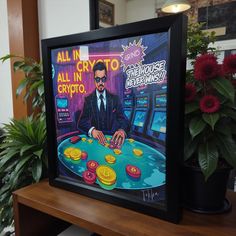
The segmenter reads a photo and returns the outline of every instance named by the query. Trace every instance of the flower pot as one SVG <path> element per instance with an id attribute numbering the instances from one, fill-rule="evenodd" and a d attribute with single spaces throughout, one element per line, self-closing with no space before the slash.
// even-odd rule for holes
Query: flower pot
<path id="1" fill-rule="evenodd" d="M 225 198 L 227 187 L 227 183 L 229 176 L 230 168 L 224 168 L 218 169 L 209 177 L 206 182 L 200 168 L 187 165 L 183 165 L 183 206 L 186 208 L 191 210 L 195 212 L 202 213 L 210 214 L 221 213 L 231 210 L 231 203 Z"/>

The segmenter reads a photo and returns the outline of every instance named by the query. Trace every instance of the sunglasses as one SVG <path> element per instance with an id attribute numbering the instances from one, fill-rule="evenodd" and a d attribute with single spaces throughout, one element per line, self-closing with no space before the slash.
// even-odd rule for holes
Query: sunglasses
<path id="1" fill-rule="evenodd" d="M 94 78 L 97 84 L 98 83 L 101 81 L 104 83 L 105 81 L 106 83 L 107 77 L 105 76 L 101 78 L 100 77 L 96 77 Z"/>

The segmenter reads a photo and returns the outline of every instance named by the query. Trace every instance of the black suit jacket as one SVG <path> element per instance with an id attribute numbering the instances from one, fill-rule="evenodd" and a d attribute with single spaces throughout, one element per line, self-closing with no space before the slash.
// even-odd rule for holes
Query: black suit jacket
<path id="1" fill-rule="evenodd" d="M 129 121 L 124 114 L 123 110 L 122 105 L 118 96 L 113 94 L 112 94 L 106 90 L 106 111 L 107 125 L 108 129 L 106 130 L 101 130 L 101 126 L 99 122 L 99 108 L 98 110 L 97 102 L 96 91 L 92 92 L 90 95 L 85 98 L 84 106 L 78 124 L 78 128 L 88 134 L 89 129 L 94 126 L 95 128 L 104 132 L 104 134 L 111 134 L 111 135 L 119 129 L 122 129 L 128 134 L 130 127 Z"/>

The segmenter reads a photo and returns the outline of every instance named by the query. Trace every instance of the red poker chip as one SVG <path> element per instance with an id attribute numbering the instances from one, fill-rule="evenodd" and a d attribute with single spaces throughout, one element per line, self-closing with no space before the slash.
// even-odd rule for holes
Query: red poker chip
<path id="1" fill-rule="evenodd" d="M 84 160 L 86 160 L 88 157 L 88 153 L 86 151 L 82 151 L 81 155 L 81 159 Z"/>
<path id="2" fill-rule="evenodd" d="M 134 178 L 139 178 L 141 175 L 141 171 L 138 167 L 131 165 L 128 164 L 126 167 L 126 173 L 130 176 Z"/>
<path id="3" fill-rule="evenodd" d="M 79 136 L 74 136 L 70 138 L 70 142 L 74 144 L 81 140 L 81 137 Z"/>
<path id="4" fill-rule="evenodd" d="M 96 170 L 96 169 L 98 166 L 99 165 L 97 161 L 91 160 L 89 161 L 88 161 L 86 165 L 87 165 L 87 169 L 92 172 L 94 173 Z"/>
<path id="5" fill-rule="evenodd" d="M 85 170 L 87 171 L 84 171 L 82 176 L 83 176 L 84 181 L 88 184 L 92 184 L 95 183 L 96 179 L 96 174 L 92 172 L 88 171 L 90 170 Z"/>

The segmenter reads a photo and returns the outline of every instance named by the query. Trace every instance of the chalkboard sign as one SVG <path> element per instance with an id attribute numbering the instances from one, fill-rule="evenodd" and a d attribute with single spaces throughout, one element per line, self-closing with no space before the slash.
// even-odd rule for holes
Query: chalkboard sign
<path id="1" fill-rule="evenodd" d="M 209 29 L 219 27 L 226 27 L 226 35 L 218 36 L 217 39 L 220 40 L 231 39 L 236 38 L 236 1 L 207 7 L 199 8 L 198 11 L 198 22 L 206 22 L 206 25 L 204 29 Z"/>

